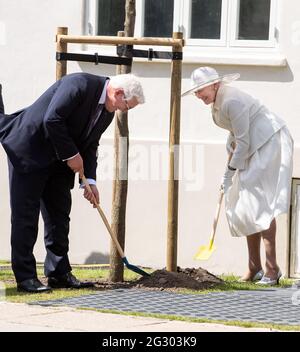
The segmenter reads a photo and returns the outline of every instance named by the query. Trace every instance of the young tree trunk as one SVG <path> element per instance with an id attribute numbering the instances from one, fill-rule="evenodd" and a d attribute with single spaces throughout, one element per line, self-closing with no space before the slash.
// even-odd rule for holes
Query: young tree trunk
<path id="1" fill-rule="evenodd" d="M 128 118 L 127 112 L 124 113 L 117 111 L 115 118 L 115 171 L 113 187 L 112 214 L 112 228 L 123 250 L 125 246 L 126 216 L 126 208 L 128 184 L 128 153 L 129 141 Z M 110 280 L 114 282 L 123 281 L 124 267 L 121 259 L 113 242 L 111 242 L 110 257 Z M 135 13 L 135 0 L 126 0 L 125 9 L 126 14 L 123 35 L 133 37 L 134 33 L 136 11 Z M 131 66 L 118 66 L 117 70 L 117 74 L 131 73 Z"/>

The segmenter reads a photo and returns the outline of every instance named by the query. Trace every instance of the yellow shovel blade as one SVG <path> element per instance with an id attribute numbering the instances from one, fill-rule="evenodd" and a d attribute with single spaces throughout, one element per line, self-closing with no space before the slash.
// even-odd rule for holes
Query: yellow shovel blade
<path id="1" fill-rule="evenodd" d="M 194 257 L 195 260 L 208 260 L 212 254 L 215 250 L 216 248 L 213 243 L 209 243 L 209 245 L 205 245 L 201 246 L 200 247 L 198 251 Z"/>

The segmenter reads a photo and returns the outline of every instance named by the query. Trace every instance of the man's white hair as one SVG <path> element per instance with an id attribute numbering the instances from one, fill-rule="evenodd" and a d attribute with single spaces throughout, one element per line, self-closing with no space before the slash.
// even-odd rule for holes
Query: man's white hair
<path id="1" fill-rule="evenodd" d="M 136 76 L 132 74 L 120 74 L 122 75 L 117 75 L 110 78 L 110 83 L 113 88 L 119 88 L 124 90 L 124 94 L 126 99 L 130 100 L 134 97 L 136 98 L 139 104 L 143 104 L 145 101 L 145 99 L 142 86 L 140 82 Z"/>

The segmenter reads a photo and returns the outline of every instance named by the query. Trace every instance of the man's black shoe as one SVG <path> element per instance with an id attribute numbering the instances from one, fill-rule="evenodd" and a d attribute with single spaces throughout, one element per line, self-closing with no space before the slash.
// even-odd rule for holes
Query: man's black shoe
<path id="1" fill-rule="evenodd" d="M 48 277 L 48 285 L 53 288 L 74 288 L 78 289 L 83 288 L 92 287 L 95 285 L 91 282 L 81 282 L 70 272 L 60 276 L 52 277 Z"/>
<path id="2" fill-rule="evenodd" d="M 35 293 L 39 293 L 50 292 L 52 291 L 50 287 L 44 285 L 36 278 L 32 279 L 28 279 L 23 281 L 19 283 L 17 283 L 17 290 L 21 292 Z"/>

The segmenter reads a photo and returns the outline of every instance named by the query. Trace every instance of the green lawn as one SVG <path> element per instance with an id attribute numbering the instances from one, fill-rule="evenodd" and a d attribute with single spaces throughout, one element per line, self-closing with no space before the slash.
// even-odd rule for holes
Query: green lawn
<path id="1" fill-rule="evenodd" d="M 6 264 L 4 265 L 9 264 L 10 264 L 9 261 L 1 260 L 0 261 L 0 265 Z"/>
<path id="2" fill-rule="evenodd" d="M 54 290 L 50 293 L 36 294 L 30 294 L 23 292 L 17 292 L 16 285 L 13 274 L 11 270 L 0 270 L 0 282 L 4 282 L 6 289 L 6 297 L 7 301 L 18 303 L 25 303 L 34 301 L 39 300 L 48 300 L 59 299 L 78 296 L 92 293 L 98 290 L 94 288 L 75 290 L 77 289 L 58 289 Z M 109 272 L 107 269 L 78 269 L 74 268 L 72 272 L 78 279 L 83 280 L 87 280 L 96 281 L 105 280 L 108 278 Z M 125 270 L 124 275 L 125 280 L 134 280 L 138 278 L 138 275 L 128 270 Z M 38 268 L 38 276 L 43 279 L 43 270 Z"/>

